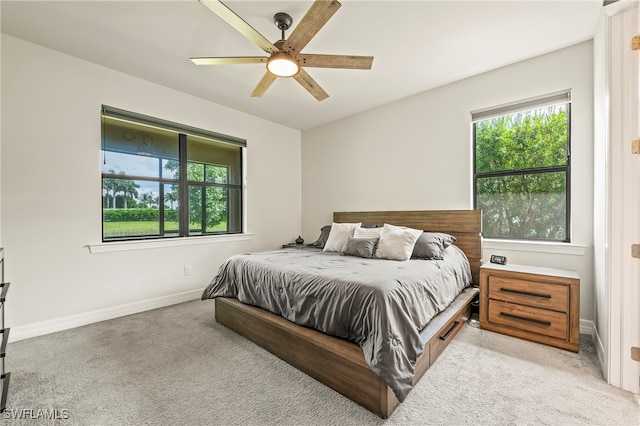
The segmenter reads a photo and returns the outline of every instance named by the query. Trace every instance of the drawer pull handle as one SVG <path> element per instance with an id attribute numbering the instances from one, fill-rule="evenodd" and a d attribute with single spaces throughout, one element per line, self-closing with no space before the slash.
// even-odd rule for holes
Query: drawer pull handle
<path id="1" fill-rule="evenodd" d="M 516 315 L 511 314 L 502 312 L 500 312 L 499 316 L 505 317 L 511 319 L 527 322 L 536 324 L 548 327 L 551 326 L 551 322 L 535 319 L 523 317 Z"/>
<path id="2" fill-rule="evenodd" d="M 7 293 L 9 289 L 10 283 L 8 282 L 6 283 L 0 283 L 1 292 L 0 293 L 0 303 L 3 302 L 5 302 Z"/>
<path id="3" fill-rule="evenodd" d="M 6 346 L 7 346 L 10 329 L 11 328 L 5 328 L 1 330 L 0 331 L 2 335 L 0 346 L 0 357 L 4 357 L 6 353 Z"/>
<path id="4" fill-rule="evenodd" d="M 500 288 L 500 291 L 504 293 L 508 293 L 525 296 L 538 298 L 547 299 L 551 299 L 551 295 L 539 294 L 532 293 L 524 291 L 516 290 L 505 288 Z"/>
<path id="5" fill-rule="evenodd" d="M 454 321 L 454 322 L 450 328 L 442 335 L 438 338 L 441 340 L 446 340 L 447 338 L 460 323 L 458 322 L 460 321 Z"/>

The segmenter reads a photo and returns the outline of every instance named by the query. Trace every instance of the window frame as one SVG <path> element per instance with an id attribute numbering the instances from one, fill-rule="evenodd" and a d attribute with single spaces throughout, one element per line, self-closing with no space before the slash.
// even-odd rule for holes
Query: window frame
<path id="1" fill-rule="evenodd" d="M 478 210 L 478 180 L 484 178 L 511 176 L 518 176 L 556 172 L 564 172 L 566 185 L 565 192 L 565 240 L 534 238 L 527 238 L 491 236 L 486 238 L 499 241 L 523 241 L 549 243 L 571 243 L 571 160 L 572 156 L 571 107 L 571 90 L 563 91 L 500 106 L 477 111 L 471 113 L 472 134 L 473 194 L 473 207 Z M 566 165 L 560 165 L 491 172 L 477 172 L 477 155 L 476 126 L 478 122 L 502 116 L 511 115 L 521 112 L 526 112 L 556 105 L 565 105 L 567 110 L 567 150 Z"/>
<path id="2" fill-rule="evenodd" d="M 163 201 L 158 203 L 158 222 L 159 228 L 158 235 L 147 235 L 110 238 L 105 239 L 104 202 L 101 202 L 101 243 L 121 243 L 152 240 L 190 239 L 221 235 L 226 236 L 243 234 L 245 222 L 244 201 L 244 177 L 237 183 L 229 183 L 229 179 L 224 183 L 190 181 L 187 177 L 187 166 L 189 162 L 187 152 L 188 136 L 195 136 L 239 147 L 238 169 L 239 176 L 244 176 L 244 157 L 246 146 L 246 140 L 157 118 L 103 105 L 102 104 L 101 117 L 102 128 L 101 143 L 101 154 L 105 154 L 105 118 L 127 121 L 139 125 L 158 128 L 176 133 L 178 140 L 178 154 L 179 174 L 178 178 L 155 177 L 101 172 L 101 182 L 108 178 L 159 183 L 159 197 Z M 239 229 L 231 231 L 206 232 L 206 226 L 197 234 L 190 234 L 189 209 L 189 195 L 188 188 L 195 185 L 202 187 L 214 187 L 238 190 L 239 211 L 236 219 L 239 225 Z M 178 186 L 178 231 L 176 235 L 166 236 L 164 229 L 164 184 L 173 184 Z M 229 202 L 227 198 L 227 217 L 229 216 Z M 206 203 L 202 203 L 202 209 L 206 211 Z M 104 186 L 102 183 L 101 188 L 101 199 Z M 227 226 L 230 222 L 227 218 Z"/>

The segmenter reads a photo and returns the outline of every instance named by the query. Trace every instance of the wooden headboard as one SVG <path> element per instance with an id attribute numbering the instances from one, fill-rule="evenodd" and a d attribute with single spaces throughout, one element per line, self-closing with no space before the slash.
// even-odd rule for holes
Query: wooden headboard
<path id="1" fill-rule="evenodd" d="M 425 231 L 436 232 L 443 232 L 454 236 L 457 240 L 455 244 L 465 253 L 470 262 L 474 286 L 479 284 L 479 272 L 482 261 L 482 239 L 481 235 L 482 227 L 482 215 L 480 210 L 430 210 L 426 211 L 383 211 L 361 212 L 333 212 L 333 222 L 361 222 L 365 224 L 374 224 L 381 226 L 386 223 L 398 226 L 404 226 Z"/>

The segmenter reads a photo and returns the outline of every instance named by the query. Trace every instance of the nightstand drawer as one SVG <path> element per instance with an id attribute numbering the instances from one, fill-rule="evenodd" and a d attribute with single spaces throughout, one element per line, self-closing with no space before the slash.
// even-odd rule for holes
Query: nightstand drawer
<path id="1" fill-rule="evenodd" d="M 536 333 L 561 339 L 567 339 L 567 333 L 568 327 L 566 314 L 538 308 L 513 304 L 490 299 L 488 305 L 488 322 L 513 327 L 529 332 Z"/>
<path id="2" fill-rule="evenodd" d="M 554 310 L 560 312 L 567 312 L 568 301 L 569 295 L 567 286 L 537 282 L 511 278 L 505 278 L 498 276 L 490 276 L 488 281 L 489 293 L 489 298 L 497 300 L 529 306 Z"/>

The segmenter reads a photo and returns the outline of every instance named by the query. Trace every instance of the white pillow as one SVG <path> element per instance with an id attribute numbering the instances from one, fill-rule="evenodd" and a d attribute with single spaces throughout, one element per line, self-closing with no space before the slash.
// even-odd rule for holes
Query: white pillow
<path id="1" fill-rule="evenodd" d="M 377 227 L 379 228 L 367 228 L 357 227 L 354 232 L 354 237 L 357 238 L 379 238 L 381 234 L 383 228 Z"/>
<path id="2" fill-rule="evenodd" d="M 352 237 L 356 228 L 360 227 L 361 223 L 332 223 L 331 230 L 327 240 L 323 249 L 323 251 L 330 252 L 342 252 L 349 238 Z"/>
<path id="3" fill-rule="evenodd" d="M 381 258 L 395 260 L 406 260 L 410 259 L 414 247 L 418 238 L 422 235 L 423 231 L 410 228 L 384 224 L 375 254 L 375 258 Z"/>

